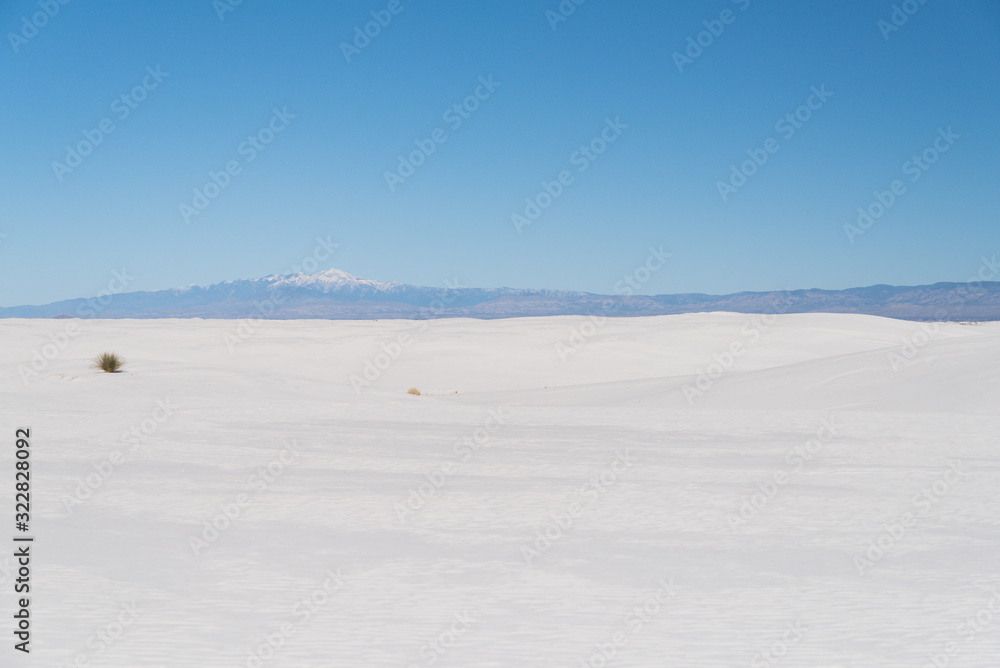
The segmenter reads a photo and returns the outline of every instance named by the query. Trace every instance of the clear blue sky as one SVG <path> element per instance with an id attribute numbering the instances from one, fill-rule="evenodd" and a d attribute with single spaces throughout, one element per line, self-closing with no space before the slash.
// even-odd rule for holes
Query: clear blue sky
<path id="1" fill-rule="evenodd" d="M 123 267 L 134 277 L 128 288 L 149 290 L 284 273 L 314 251 L 319 236 L 342 245 L 320 268 L 335 267 L 370 278 L 426 285 L 544 287 L 605 293 L 646 259 L 651 244 L 674 255 L 642 288 L 650 294 L 965 281 L 1000 246 L 1000 6 L 992 0 L 928 1 L 891 33 L 878 23 L 892 20 L 894 0 L 826 2 L 727 0 L 673 2 L 588 0 L 556 23 L 559 0 L 290 2 L 246 0 L 219 16 L 222 0 L 149 3 L 15 0 L 0 5 L 0 95 L 5 118 L 0 133 L 0 306 L 94 295 Z M 534 223 L 517 232 L 510 218 L 565 169 L 573 180 Z M 403 183 L 390 190 L 384 174 L 439 127 L 447 137 Z M 851 244 L 844 229 L 898 178 L 907 188 L 881 217 Z M 779 150 L 724 202 L 718 184 L 771 137 Z M 186 222 L 179 209 L 232 160 L 240 170 L 203 211 Z M 959 135 L 915 183 L 903 166 L 949 127 Z M 401 11 L 348 62 L 341 45 L 391 4 Z M 628 125 L 583 172 L 573 152 L 600 136 L 608 117 Z M 833 93 L 790 138 L 775 123 L 808 101 L 813 86 Z M 443 114 L 491 76 L 500 85 L 458 126 Z M 115 128 L 69 173 L 52 165 L 66 160 L 66 146 L 86 142 L 107 118 Z M 268 127 L 275 107 L 295 115 L 256 156 L 244 141 Z M 680 72 L 674 58 L 706 27 L 721 30 Z M 131 106 L 119 98 L 145 83 Z"/>

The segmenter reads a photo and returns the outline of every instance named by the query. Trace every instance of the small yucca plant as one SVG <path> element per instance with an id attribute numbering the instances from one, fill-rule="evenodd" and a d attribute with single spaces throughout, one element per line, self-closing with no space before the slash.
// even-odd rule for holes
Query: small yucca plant
<path id="1" fill-rule="evenodd" d="M 95 366 L 107 373 L 114 373 L 120 370 L 125 363 L 125 359 L 115 353 L 106 352 L 99 355 L 95 358 Z"/>
<path id="2" fill-rule="evenodd" d="M 417 396 L 421 395 L 421 393 L 417 388 L 413 387 L 409 389 L 407 393 L 413 395 L 417 395 Z"/>

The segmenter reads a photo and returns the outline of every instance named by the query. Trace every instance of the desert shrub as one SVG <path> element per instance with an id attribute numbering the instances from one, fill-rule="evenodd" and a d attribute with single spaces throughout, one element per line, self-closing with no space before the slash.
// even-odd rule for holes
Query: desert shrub
<path id="1" fill-rule="evenodd" d="M 411 387 L 407 392 L 409 394 L 418 396 L 422 394 L 421 393 L 417 388 L 413 387 Z"/>
<path id="2" fill-rule="evenodd" d="M 109 352 L 99 354 L 95 359 L 95 366 L 103 371 L 107 373 L 114 373 L 118 371 L 124 366 L 125 362 L 124 358 L 115 353 Z"/>

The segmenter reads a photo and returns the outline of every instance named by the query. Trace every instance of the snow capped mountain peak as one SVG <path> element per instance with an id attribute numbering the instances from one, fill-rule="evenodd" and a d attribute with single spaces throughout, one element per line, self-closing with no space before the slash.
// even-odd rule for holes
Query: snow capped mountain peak
<path id="1" fill-rule="evenodd" d="M 355 276 L 339 269 L 334 268 L 313 274 L 302 273 L 281 277 L 272 284 L 276 287 L 309 287 L 318 289 L 325 293 L 335 290 L 349 290 L 366 289 L 381 292 L 385 292 L 401 288 L 403 284 L 392 282 L 382 282 Z"/>
<path id="2" fill-rule="evenodd" d="M 276 319 L 313 318 L 342 319 L 404 318 L 419 319 L 451 317 L 496 318 L 606 314 L 610 316 L 661 315 L 698 312 L 773 313 L 777 303 L 783 313 L 840 312 L 919 320 L 941 319 L 942 312 L 951 320 L 1000 320 L 1000 282 L 982 282 L 974 293 L 964 284 L 948 283 L 909 287 L 876 286 L 843 290 L 803 290 L 763 293 L 749 292 L 727 295 L 696 294 L 611 296 L 577 292 L 504 288 L 469 288 L 444 281 L 444 287 L 419 286 L 365 279 L 335 268 L 319 272 L 268 276 L 162 290 L 120 293 L 110 302 L 94 307 L 95 300 L 82 298 L 38 306 L 0 307 L 0 318 L 60 317 L 143 318 L 239 318 L 260 315 Z M 955 294 L 963 295 L 962 304 L 955 304 Z"/>

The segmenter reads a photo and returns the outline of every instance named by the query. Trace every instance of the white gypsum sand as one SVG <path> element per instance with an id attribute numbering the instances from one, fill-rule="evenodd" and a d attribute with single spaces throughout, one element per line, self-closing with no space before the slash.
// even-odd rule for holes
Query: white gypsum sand
<path id="1" fill-rule="evenodd" d="M 768 317 L 716 313 L 598 321 L 583 317 L 426 321 L 269 321 L 240 326 L 235 320 L 0 320 L 0 408 L 7 431 L 6 468 L 13 470 L 13 427 L 32 426 L 33 652 L 19 665 L 148 667 L 523 666 L 922 666 L 941 656 L 957 666 L 1000 666 L 1000 501 L 1000 448 L 1000 325 L 929 325 L 864 316 L 815 314 Z M 90 365 L 105 350 L 128 360 L 119 374 L 103 374 Z M 16 574 L 11 556 L 0 557 L 0 578 L 8 597 Z M 11 475 L 0 493 L 13 512 Z M 80 331 L 60 339 L 73 322 Z"/>

